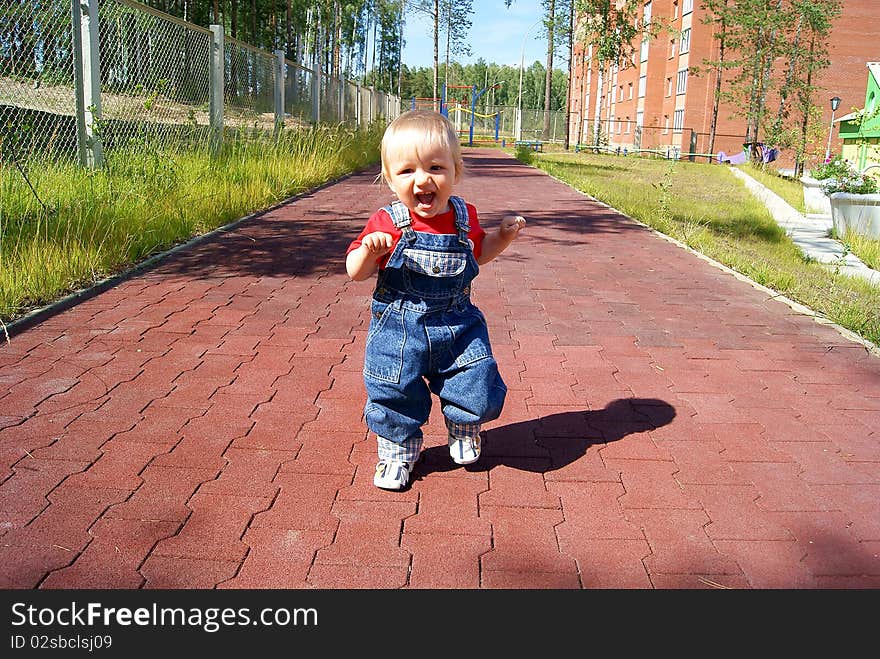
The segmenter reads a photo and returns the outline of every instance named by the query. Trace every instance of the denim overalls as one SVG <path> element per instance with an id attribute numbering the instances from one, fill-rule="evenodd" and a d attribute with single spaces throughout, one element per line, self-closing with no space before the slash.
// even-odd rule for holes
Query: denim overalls
<path id="1" fill-rule="evenodd" d="M 478 434 L 482 423 L 499 418 L 507 392 L 491 350 L 486 323 L 481 311 L 470 302 L 470 284 L 479 271 L 468 236 L 469 220 L 465 201 L 453 195 L 449 200 L 455 210 L 457 234 L 434 234 L 414 231 L 408 208 L 399 201 L 384 208 L 402 234 L 384 269 L 379 274 L 371 305 L 372 314 L 365 350 L 364 378 L 368 397 L 364 413 L 368 427 L 380 437 L 379 457 L 415 461 L 422 444 L 422 426 L 428 421 L 431 405 L 431 391 L 439 397 L 449 432 L 459 437 L 472 437 Z"/>

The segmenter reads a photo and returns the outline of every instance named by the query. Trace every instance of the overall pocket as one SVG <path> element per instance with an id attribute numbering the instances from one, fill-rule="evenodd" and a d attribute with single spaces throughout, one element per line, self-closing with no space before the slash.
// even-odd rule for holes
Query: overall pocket
<path id="1" fill-rule="evenodd" d="M 365 349 L 364 375 L 378 380 L 394 383 L 399 383 L 403 364 L 403 350 L 406 338 L 405 329 L 403 323 L 402 311 L 389 303 L 373 300 L 371 306 L 371 319 Z"/>
<path id="2" fill-rule="evenodd" d="M 422 297 L 429 298 L 439 298 L 448 297 L 450 293 L 462 288 L 464 273 L 467 263 L 467 254 L 458 252 L 442 252 L 409 248 L 403 250 L 403 269 L 404 282 L 410 291 Z"/>
<path id="3" fill-rule="evenodd" d="M 449 326 L 455 338 L 453 351 L 457 356 L 455 362 L 456 366 L 461 367 L 492 356 L 487 324 L 481 311 L 476 306 L 471 306 L 467 309 L 449 318 Z"/>

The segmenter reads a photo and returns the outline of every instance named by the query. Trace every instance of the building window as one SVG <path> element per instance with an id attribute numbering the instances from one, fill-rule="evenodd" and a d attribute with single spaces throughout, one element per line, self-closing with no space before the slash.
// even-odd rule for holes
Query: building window
<path id="1" fill-rule="evenodd" d="M 682 16 L 692 12 L 693 6 L 693 0 L 682 0 Z"/>
<path id="2" fill-rule="evenodd" d="M 687 79 L 688 69 L 682 69 L 677 72 L 676 94 L 684 94 L 686 91 L 687 83 Z"/>
<path id="3" fill-rule="evenodd" d="M 682 31 L 681 40 L 679 51 L 681 54 L 689 52 L 689 45 L 691 32 L 691 28 L 688 28 Z"/>
<path id="4" fill-rule="evenodd" d="M 643 25 L 647 26 L 651 22 L 652 8 L 652 4 L 650 1 L 645 3 L 643 13 Z"/>
<path id="5" fill-rule="evenodd" d="M 628 99 L 631 100 L 633 99 L 633 83 L 629 82 L 631 83 L 628 83 Z"/>
<path id="6" fill-rule="evenodd" d="M 670 42 L 669 53 L 669 57 L 670 59 L 675 57 L 676 51 L 676 40 L 671 38 Z"/>
<path id="7" fill-rule="evenodd" d="M 645 97 L 646 93 L 646 75 L 644 75 L 639 77 L 638 97 L 641 98 Z"/>
<path id="8" fill-rule="evenodd" d="M 668 115 L 664 115 L 663 133 L 668 135 L 669 129 L 669 117 Z"/>
<path id="9" fill-rule="evenodd" d="M 631 123 L 629 117 L 630 116 L 627 116 L 624 125 L 624 132 L 628 135 L 631 131 Z"/>
<path id="10" fill-rule="evenodd" d="M 644 62 L 648 60 L 649 44 L 648 38 L 644 38 L 641 43 L 640 50 L 640 62 Z"/>
<path id="11" fill-rule="evenodd" d="M 682 132 L 683 128 L 684 118 L 684 109 L 674 110 L 673 125 L 673 132 L 678 133 Z"/>
<path id="12" fill-rule="evenodd" d="M 644 123 L 644 112 L 642 111 L 638 111 L 636 115 L 636 127 L 637 129 L 641 129 L 643 127 Z"/>
<path id="13" fill-rule="evenodd" d="M 666 80 L 666 96 L 668 97 L 672 96 L 673 84 L 673 78 L 671 77 L 667 77 Z"/>
<path id="14" fill-rule="evenodd" d="M 679 5 L 678 1 L 674 1 L 676 2 L 673 2 L 673 14 L 672 19 L 677 19 L 679 15 Z"/>

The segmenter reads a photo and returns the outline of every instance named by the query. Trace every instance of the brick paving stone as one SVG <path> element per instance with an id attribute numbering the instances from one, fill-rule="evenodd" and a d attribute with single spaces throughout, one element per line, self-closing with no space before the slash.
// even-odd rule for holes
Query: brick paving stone
<path id="1" fill-rule="evenodd" d="M 44 588 L 53 588 L 136 589 L 144 585 L 144 578 L 138 570 L 156 542 L 175 533 L 179 525 L 173 522 L 113 519 L 105 519 L 97 522 L 90 530 L 93 539 L 71 565 L 51 572 L 40 586 Z"/>
<path id="2" fill-rule="evenodd" d="M 164 467 L 151 463 L 139 474 L 143 482 L 125 501 L 110 507 L 105 516 L 109 518 L 122 518 L 126 519 L 182 522 L 192 513 L 186 504 L 202 482 L 212 481 L 220 472 L 222 465 L 217 465 L 214 469 L 206 465 L 192 469 L 172 467 Z"/>
<path id="3" fill-rule="evenodd" d="M 319 550 L 315 561 L 316 565 L 375 567 L 404 567 L 410 564 L 410 553 L 400 547 L 400 536 L 403 520 L 416 512 L 415 504 L 407 502 L 340 501 L 335 504 L 332 511 L 340 520 L 335 541 L 331 547 Z"/>
<path id="4" fill-rule="evenodd" d="M 339 518 L 332 513 L 333 504 L 340 489 L 350 483 L 350 478 L 340 474 L 313 474 L 279 473 L 272 483 L 280 489 L 278 495 L 267 510 L 257 513 L 251 523 L 250 528 L 270 527 L 275 528 L 304 530 L 335 531 L 339 523 Z"/>
<path id="5" fill-rule="evenodd" d="M 721 539 L 757 541 L 787 541 L 793 539 L 790 531 L 780 523 L 775 515 L 761 510 L 756 503 L 760 495 L 754 485 L 700 485 L 688 484 L 683 487 L 689 495 L 699 502 L 710 518 L 710 522 L 706 527 L 706 533 L 716 542 Z"/>
<path id="6" fill-rule="evenodd" d="M 91 540 L 89 530 L 92 525 L 110 505 L 122 500 L 127 496 L 127 492 L 118 490 L 93 488 L 89 489 L 69 486 L 57 489 L 49 496 L 49 503 L 35 518 L 25 525 L 11 529 L 2 536 L 2 542 L 7 545 L 19 547 L 28 552 L 32 547 L 45 547 L 56 545 L 73 552 L 80 552 Z"/>
<path id="7" fill-rule="evenodd" d="M 764 463 L 751 462 L 735 464 L 734 469 L 751 480 L 759 494 L 759 498 L 754 502 L 759 509 L 767 511 L 827 511 L 827 504 L 821 495 L 814 492 L 811 487 L 801 476 L 802 467 L 795 463 Z"/>
<path id="8" fill-rule="evenodd" d="M 514 571 L 510 570 L 489 570 L 482 573 L 481 587 L 488 589 L 501 589 L 510 590 L 537 589 L 568 590 L 581 588 L 581 582 L 576 573 L 548 572 L 542 572 L 535 570 Z"/>
<path id="9" fill-rule="evenodd" d="M 818 587 L 817 579 L 803 562 L 804 554 L 803 549 L 792 541 L 749 540 L 716 540 L 715 544 L 721 552 L 736 560 L 748 580 L 750 587 L 758 589 L 813 589 Z"/>
<path id="10" fill-rule="evenodd" d="M 7 589 L 34 589 L 38 587 L 46 574 L 56 569 L 66 566 L 76 557 L 76 553 L 68 549 L 54 545 L 43 547 L 31 547 L 25 552 L 19 547 L 0 543 L 0 560 L 4 566 L 0 574 L 0 588 Z"/>
<path id="11" fill-rule="evenodd" d="M 815 484 L 810 488 L 826 501 L 829 510 L 836 510 L 845 511 L 851 533 L 861 542 L 880 540 L 880 515 L 877 515 L 877 502 L 880 495 L 880 484 L 862 484 L 858 485 L 842 484 Z"/>
<path id="12" fill-rule="evenodd" d="M 720 554 L 708 536 L 705 529 L 709 521 L 708 515 L 703 510 L 669 511 L 655 509 L 628 510 L 627 518 L 633 523 L 640 526 L 651 548 L 651 555 L 645 559 L 645 564 L 653 579 L 656 575 L 663 574 L 729 575 L 742 575 L 740 568 L 733 560 Z"/>
<path id="13" fill-rule="evenodd" d="M 643 539 L 644 535 L 638 527 L 631 521 L 629 511 L 624 511 L 618 501 L 625 491 L 620 482 L 596 482 L 592 483 L 572 482 L 548 482 L 548 489 L 554 494 L 558 495 L 562 505 L 565 521 L 555 528 L 560 539 L 595 538 Z"/>
<path id="14" fill-rule="evenodd" d="M 312 588 L 327 589 L 399 589 L 407 586 L 409 575 L 409 565 L 396 566 L 378 565 L 323 564 L 315 563 L 309 571 L 308 583 Z"/>
<path id="15" fill-rule="evenodd" d="M 411 533 L 406 530 L 402 536 L 401 547 L 412 554 L 411 572 L 408 587 L 416 589 L 475 589 L 480 587 L 480 556 L 491 550 L 491 535 L 476 535 L 457 533 L 441 526 L 432 531 Z M 408 518 L 408 522 L 416 518 Z"/>
<path id="16" fill-rule="evenodd" d="M 677 482 L 674 476 L 677 469 L 674 463 L 665 461 L 647 460 L 615 460 L 603 460 L 608 467 L 619 471 L 621 480 L 626 491 L 618 501 L 623 508 L 659 508 L 692 509 L 701 507 L 699 502 Z"/>
<path id="17" fill-rule="evenodd" d="M 210 560 L 185 556 L 161 556 L 150 555 L 139 570 L 146 580 L 143 587 L 147 589 L 211 589 L 232 578 L 236 574 L 240 567 L 239 561 Z"/>
<path id="18" fill-rule="evenodd" d="M 222 584 L 222 588 L 309 588 L 307 578 L 317 550 L 330 545 L 333 540 L 333 532 L 323 531 L 263 527 L 249 529 L 242 540 L 251 548 L 238 573 L 233 579 Z"/>
<path id="19" fill-rule="evenodd" d="M 638 589 L 652 588 L 648 573 L 643 562 L 650 554 L 648 543 L 643 539 L 560 539 L 560 549 L 576 560 L 583 588 Z"/>
<path id="20" fill-rule="evenodd" d="M 174 537 L 162 540 L 153 550 L 152 556 L 181 556 L 219 560 L 242 560 L 247 549 L 241 539 L 255 514 L 267 510 L 271 503 L 271 499 L 266 497 L 218 494 L 199 491 L 186 503 L 192 512 L 178 533 Z"/>
<path id="21" fill-rule="evenodd" d="M 847 517 L 839 512 L 818 513 L 814 512 L 782 512 L 776 514 L 777 520 L 788 529 L 804 552 L 803 562 L 815 576 L 880 576 L 880 556 L 877 551 L 880 543 L 862 542 L 854 542 L 855 538 L 849 529 Z"/>
<path id="22" fill-rule="evenodd" d="M 557 509 L 526 509 L 511 507 L 481 507 L 481 517 L 489 520 L 493 527 L 493 550 L 480 557 L 483 574 L 490 571 L 517 572 L 560 572 L 575 575 L 577 571 L 572 557 L 560 551 L 554 530 L 564 519 L 562 511 Z"/>
<path id="23" fill-rule="evenodd" d="M 481 498 L 481 493 L 485 492 L 488 485 L 479 481 L 467 479 L 456 479 L 455 483 L 447 479 L 433 479 L 425 478 L 418 481 L 412 488 L 418 493 L 418 513 L 404 520 L 403 534 L 419 534 L 440 537 L 448 535 L 475 535 L 491 538 L 491 526 L 489 522 L 479 517 L 479 504 L 486 505 Z"/>
<path id="24" fill-rule="evenodd" d="M 478 494 L 477 498 L 480 506 L 496 507 L 501 506 L 527 508 L 538 508 L 557 509 L 561 508 L 559 497 L 548 491 L 542 474 L 525 471 L 500 465 L 490 470 L 488 489 Z"/>

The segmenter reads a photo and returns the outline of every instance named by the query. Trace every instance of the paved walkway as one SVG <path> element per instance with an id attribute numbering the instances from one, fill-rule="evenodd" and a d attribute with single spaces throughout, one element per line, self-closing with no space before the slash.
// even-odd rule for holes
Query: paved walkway
<path id="1" fill-rule="evenodd" d="M 880 588 L 880 357 L 737 277 L 498 151 L 469 151 L 463 195 L 476 201 L 490 227 L 507 211 L 521 212 L 530 222 L 524 234 L 501 258 L 483 268 L 474 296 L 487 314 L 497 356 L 510 391 L 503 417 L 486 428 L 484 456 L 478 464 L 456 468 L 446 455 L 442 421 L 435 412 L 427 427 L 427 448 L 410 489 L 395 494 L 372 487 L 375 448 L 362 423 L 361 365 L 372 282 L 348 282 L 343 266 L 343 250 L 369 213 L 388 198 L 372 171 L 345 179 L 171 257 L 160 265 L 21 333 L 0 350 L 0 510 L 0 585 L 4 588 L 759 588 Z"/>
<path id="2" fill-rule="evenodd" d="M 743 181 L 752 194 L 766 205 L 771 215 L 803 253 L 821 263 L 827 264 L 843 274 L 864 279 L 875 285 L 880 285 L 880 272 L 869 267 L 854 254 L 845 250 L 841 242 L 828 237 L 828 232 L 833 226 L 831 215 L 802 214 L 794 208 L 778 195 L 738 168 L 731 166 L 730 171 Z"/>

